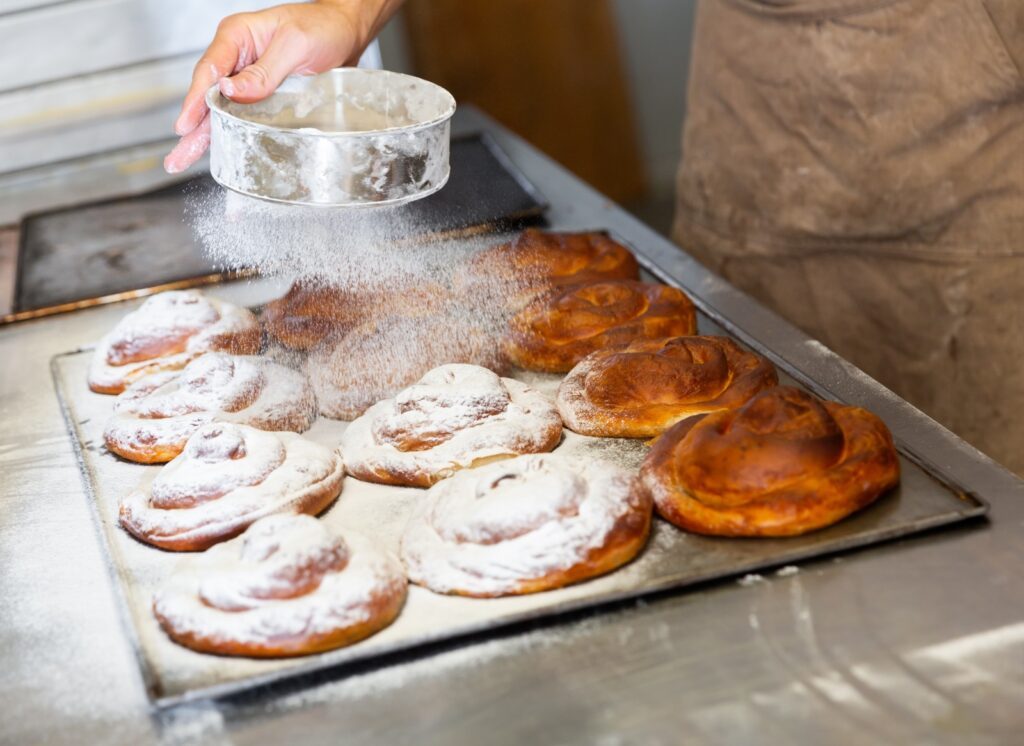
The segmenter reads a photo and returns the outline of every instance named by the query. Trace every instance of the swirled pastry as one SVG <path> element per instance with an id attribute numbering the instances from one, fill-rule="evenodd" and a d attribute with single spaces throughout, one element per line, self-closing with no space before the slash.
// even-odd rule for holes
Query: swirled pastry
<path id="1" fill-rule="evenodd" d="M 201 550 L 240 533 L 256 520 L 268 515 L 283 513 L 318 514 L 331 504 L 341 491 L 344 469 L 340 454 L 293 433 L 264 431 L 243 425 L 212 423 L 202 427 L 190 437 L 182 453 L 141 484 L 121 501 L 119 515 L 121 526 L 142 541 L 167 550 L 182 551 Z"/>
<path id="2" fill-rule="evenodd" d="M 316 416 L 315 397 L 305 377 L 299 372 L 261 357 L 209 353 L 194 360 L 181 370 L 154 374 L 137 381 L 116 398 L 113 416 L 105 427 L 104 437 L 107 449 L 128 460 L 143 463 L 161 463 L 169 461 L 180 453 L 189 437 L 205 424 L 214 421 L 249 425 L 260 429 L 303 432 L 310 427 Z"/>
<path id="3" fill-rule="evenodd" d="M 286 295 L 267 304 L 262 313 L 260 319 L 269 335 L 291 349 L 308 350 L 328 340 L 341 337 L 369 319 L 394 316 L 403 317 L 417 317 L 441 312 L 451 297 L 450 292 L 435 283 L 426 283 L 409 278 L 396 278 L 389 276 L 387 283 L 361 282 L 340 286 L 312 280 L 297 280 Z"/>
<path id="4" fill-rule="evenodd" d="M 390 317 L 374 319 L 362 325 L 333 344 L 321 346 L 310 353 L 305 369 L 315 390 L 321 414 L 331 418 L 352 421 L 375 403 L 393 396 L 401 389 L 414 383 L 433 368 L 448 363 L 474 364 L 500 371 L 502 367 L 497 342 L 487 329 L 464 317 L 434 315 L 421 318 L 404 318 Z"/>
<path id="5" fill-rule="evenodd" d="M 552 232 L 529 227 L 511 241 L 481 251 L 470 260 L 465 282 L 472 284 L 499 285 L 505 296 L 510 296 L 514 305 L 521 306 L 541 292 L 555 287 L 618 279 L 639 280 L 639 267 L 633 253 L 603 232 Z"/>
<path id="6" fill-rule="evenodd" d="M 427 487 L 463 469 L 522 454 L 551 451 L 562 437 L 562 422 L 553 405 L 545 396 L 516 380 L 504 378 L 480 366 L 451 364 L 433 369 L 415 384 L 401 391 L 394 398 L 378 402 L 347 428 L 341 441 L 347 472 L 358 479 L 388 484 Z"/>
<path id="7" fill-rule="evenodd" d="M 764 358 L 744 350 L 728 338 L 709 336 L 691 336 L 651 340 L 643 339 L 597 351 L 584 358 L 566 377 L 560 385 L 556 399 L 559 412 L 568 428 L 586 435 L 608 437 L 650 437 L 658 434 L 674 423 L 691 416 L 740 406 L 760 391 L 777 384 L 778 379 L 773 365 Z"/>
<path id="8" fill-rule="evenodd" d="M 761 392 L 741 408 L 686 419 L 665 432 L 657 441 L 641 467 L 641 482 L 662 516 L 683 529 L 702 534 L 729 536 L 792 536 L 825 527 L 866 506 L 899 482 L 899 462 L 890 432 L 879 418 L 863 409 L 822 400 L 793 387 L 777 387 Z"/>
<path id="9" fill-rule="evenodd" d="M 652 510 L 650 499 L 640 490 L 633 474 L 604 461 L 577 463 L 554 455 L 528 455 L 460 472 L 432 487 L 403 534 L 401 550 L 410 580 L 439 593 L 484 597 L 523 594 L 552 589 L 604 574 L 630 561 L 642 548 L 648 536 Z"/>
<path id="10" fill-rule="evenodd" d="M 575 286 L 554 291 L 531 303 L 512 319 L 504 351 L 511 362 L 524 369 L 551 372 L 567 372 L 590 353 L 611 345 L 626 343 L 639 338 L 649 339 L 693 334 L 696 329 L 696 314 L 692 302 L 681 290 L 660 284 L 631 281 L 608 281 Z"/>
<path id="11" fill-rule="evenodd" d="M 88 374 L 88 384 L 94 392 L 117 395 L 133 382 L 151 373 L 181 369 L 197 356 L 210 351 L 224 351 L 239 354 L 256 354 L 260 349 L 261 333 L 255 316 L 246 309 L 206 296 L 195 290 L 165 292 L 152 296 L 138 308 L 124 317 L 98 344 L 93 356 Z"/>
<path id="12" fill-rule="evenodd" d="M 295 656 L 325 651 L 355 643 L 390 625 L 402 608 L 408 587 L 399 561 L 358 533 L 347 532 L 342 536 L 332 534 L 323 523 L 308 515 L 274 515 L 256 521 L 240 536 L 183 561 L 166 584 L 154 597 L 153 611 L 163 630 L 177 643 L 200 652 L 262 658 Z"/>

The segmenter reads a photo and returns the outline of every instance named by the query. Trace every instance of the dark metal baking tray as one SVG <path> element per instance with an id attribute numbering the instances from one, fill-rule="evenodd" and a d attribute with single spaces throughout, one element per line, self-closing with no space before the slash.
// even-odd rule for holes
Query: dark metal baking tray
<path id="1" fill-rule="evenodd" d="M 90 350 L 79 350 L 54 357 L 52 370 L 58 395 L 72 439 L 120 601 L 125 628 L 131 640 L 150 699 L 157 708 L 213 696 L 225 696 L 277 681 L 358 661 L 370 662 L 386 655 L 525 622 L 551 620 L 562 614 L 722 578 L 741 575 L 889 540 L 983 516 L 988 507 L 981 499 L 935 477 L 901 446 L 902 481 L 899 487 L 865 510 L 829 528 L 800 537 L 785 539 L 720 539 L 687 534 L 657 519 L 650 543 L 638 559 L 616 573 L 575 586 L 526 597 L 484 600 L 444 597 L 413 587 L 407 606 L 392 627 L 351 647 L 306 658 L 278 661 L 232 660 L 183 651 L 161 634 L 148 608 L 148 594 L 179 558 L 138 543 L 117 527 L 117 500 L 149 467 L 126 464 L 103 450 L 101 432 L 112 399 L 89 392 L 84 379 Z M 377 535 L 386 544 L 395 544 L 406 512 L 420 491 L 369 484 L 347 479 L 341 499 L 322 519 Z M 628 463 L 638 463 L 646 447 L 639 441 L 587 438 L 569 433 L 560 448 Z M 320 419 L 309 435 L 319 441 L 334 444 L 344 424 Z M 700 333 L 728 334 L 726 322 L 702 311 L 699 316 Z M 532 385 L 553 392 L 561 377 L 522 374 Z M 795 380 L 783 360 L 779 370 L 784 382 L 817 389 L 814 382 Z M 670 278 L 638 254 L 648 274 L 673 285 Z"/>
<path id="2" fill-rule="evenodd" d="M 183 216 L 186 198 L 203 199 L 203 194 L 219 188 L 207 174 L 145 195 L 111 200 L 29 216 L 22 221 L 13 312 L 0 318 L 2 324 L 146 295 L 165 290 L 213 284 L 247 274 L 245 270 L 225 272 L 205 255 Z M 547 205 L 543 198 L 487 134 L 472 134 L 453 138 L 451 145 L 451 176 L 447 185 L 434 195 L 402 207 L 418 236 L 453 236 L 489 232 L 540 220 Z M 479 191 L 479 184 L 488 184 L 486 191 Z"/>

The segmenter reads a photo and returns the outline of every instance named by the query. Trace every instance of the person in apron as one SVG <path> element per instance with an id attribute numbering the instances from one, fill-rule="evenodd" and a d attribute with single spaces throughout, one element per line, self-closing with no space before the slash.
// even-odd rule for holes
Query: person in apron
<path id="1" fill-rule="evenodd" d="M 1024 475 L 1024 26 L 1024 0 L 703 0 L 698 7 L 673 237 L 683 249 L 1007 467 Z"/>

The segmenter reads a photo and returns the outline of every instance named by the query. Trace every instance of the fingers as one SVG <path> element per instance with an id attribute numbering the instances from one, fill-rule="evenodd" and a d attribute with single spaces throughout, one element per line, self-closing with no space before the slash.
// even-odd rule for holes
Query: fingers
<path id="1" fill-rule="evenodd" d="M 240 14 L 225 19 L 218 28 L 215 38 L 194 69 L 192 80 L 174 127 L 181 139 L 164 161 L 165 169 L 171 173 L 181 172 L 198 160 L 208 147 L 210 138 L 209 112 L 204 100 L 208 89 L 219 82 L 221 93 L 240 103 L 253 103 L 272 94 L 285 78 L 294 72 L 309 73 L 318 72 L 336 66 L 355 47 L 350 20 L 331 6 L 311 4 L 301 6 L 301 19 L 298 6 L 284 6 L 257 13 Z"/>
<path id="2" fill-rule="evenodd" d="M 183 103 L 181 111 L 174 125 L 175 132 L 183 137 L 198 126 L 207 112 L 205 101 L 205 92 L 222 78 L 243 67 L 252 61 L 253 49 L 251 35 L 243 21 L 236 16 L 225 19 L 218 28 L 215 37 L 206 51 L 194 68 L 191 83 Z"/>
<path id="3" fill-rule="evenodd" d="M 185 97 L 180 114 L 174 124 L 174 132 L 180 136 L 186 135 L 197 127 L 207 112 L 205 100 L 205 91 L 222 77 L 214 63 L 208 61 L 204 57 L 194 71 L 190 87 Z"/>
<path id="4" fill-rule="evenodd" d="M 209 146 L 210 140 L 210 124 L 209 111 L 198 125 L 182 137 L 178 143 L 164 159 L 164 168 L 168 173 L 175 174 L 183 171 L 200 159 Z"/>
<path id="5" fill-rule="evenodd" d="M 220 90 L 226 96 L 239 103 L 250 103 L 261 100 L 272 94 L 286 77 L 302 67 L 310 55 L 311 41 L 307 35 L 283 27 L 274 35 L 266 49 L 255 62 L 247 66 L 239 74 L 220 80 Z"/>

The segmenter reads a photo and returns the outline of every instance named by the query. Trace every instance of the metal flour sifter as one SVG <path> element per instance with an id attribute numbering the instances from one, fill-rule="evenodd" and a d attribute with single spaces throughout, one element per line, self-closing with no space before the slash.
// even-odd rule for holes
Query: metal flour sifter
<path id="1" fill-rule="evenodd" d="M 211 112 L 210 170 L 213 177 L 222 186 L 242 194 L 276 202 L 314 206 L 361 207 L 400 204 L 427 196 L 442 188 L 449 178 L 450 120 L 455 110 L 455 99 L 442 87 L 412 76 L 382 70 L 339 68 L 314 76 L 292 76 L 270 97 L 255 104 L 239 104 L 223 96 L 215 86 L 205 96 Z"/>

